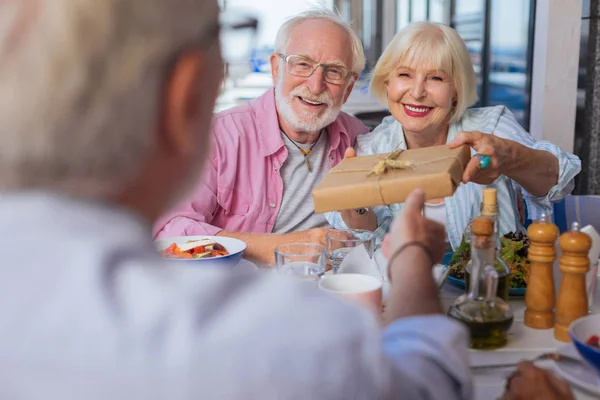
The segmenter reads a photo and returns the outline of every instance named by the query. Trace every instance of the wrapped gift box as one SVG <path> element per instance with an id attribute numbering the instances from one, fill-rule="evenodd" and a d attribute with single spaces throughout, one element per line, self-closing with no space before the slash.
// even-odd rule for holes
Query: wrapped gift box
<path id="1" fill-rule="evenodd" d="M 470 147 L 466 145 L 451 150 L 447 145 L 429 147 L 402 151 L 395 159 L 392 153 L 356 157 L 345 159 L 333 168 L 312 193 L 317 213 L 392 204 L 403 202 L 412 190 L 419 188 L 425 192 L 427 199 L 441 198 L 452 195 L 460 183 L 464 169 L 470 158 Z M 373 169 L 378 169 L 380 173 L 375 173 Z"/>

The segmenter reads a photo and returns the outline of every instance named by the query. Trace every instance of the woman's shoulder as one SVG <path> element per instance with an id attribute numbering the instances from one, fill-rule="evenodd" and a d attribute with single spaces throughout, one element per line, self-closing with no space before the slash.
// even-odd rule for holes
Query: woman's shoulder
<path id="1" fill-rule="evenodd" d="M 400 141 L 403 141 L 402 129 L 400 123 L 395 120 L 393 116 L 388 116 L 383 119 L 381 123 L 370 132 L 364 135 L 359 135 L 357 138 L 357 155 L 365 155 L 389 152 L 391 149 L 396 147 Z"/>
<path id="2" fill-rule="evenodd" d="M 461 120 L 462 126 L 464 131 L 478 131 L 486 133 L 494 133 L 499 129 L 503 129 L 506 127 L 511 127 L 512 129 L 521 130 L 523 129 L 517 121 L 513 113 L 504 105 L 498 105 L 496 106 L 492 106 L 467 109 Z"/>

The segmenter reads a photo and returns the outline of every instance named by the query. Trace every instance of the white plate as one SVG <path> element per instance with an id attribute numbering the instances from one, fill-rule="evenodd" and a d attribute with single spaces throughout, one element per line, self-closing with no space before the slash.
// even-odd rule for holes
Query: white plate
<path id="1" fill-rule="evenodd" d="M 582 360 L 581 364 L 571 363 L 569 362 L 555 363 L 555 369 L 557 373 L 570 383 L 577 387 L 597 396 L 600 396 L 600 377 L 591 366 L 587 365 L 583 360 L 572 343 L 559 350 L 560 353 Z"/>
<path id="2" fill-rule="evenodd" d="M 180 244 L 185 243 L 191 240 L 209 240 L 223 245 L 229 253 L 228 255 L 195 259 L 173 258 L 164 257 L 171 262 L 175 262 L 193 265 L 216 266 L 224 266 L 232 268 L 238 264 L 242 258 L 247 246 L 246 243 L 238 239 L 221 236 L 179 236 L 177 237 L 170 237 L 159 239 L 154 241 L 155 248 L 159 251 L 166 249 L 173 243 Z"/>

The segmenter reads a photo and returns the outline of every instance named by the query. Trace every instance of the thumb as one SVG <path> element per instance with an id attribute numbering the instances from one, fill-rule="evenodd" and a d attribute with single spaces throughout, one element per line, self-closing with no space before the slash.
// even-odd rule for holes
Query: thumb
<path id="1" fill-rule="evenodd" d="M 420 189 L 415 189 L 410 193 L 405 202 L 404 207 L 407 211 L 414 212 L 418 212 L 420 213 L 424 206 L 425 196 L 424 192 Z"/>
<path id="2" fill-rule="evenodd" d="M 350 147 L 345 150 L 344 158 L 351 158 L 356 157 L 356 151 L 351 147 Z"/>

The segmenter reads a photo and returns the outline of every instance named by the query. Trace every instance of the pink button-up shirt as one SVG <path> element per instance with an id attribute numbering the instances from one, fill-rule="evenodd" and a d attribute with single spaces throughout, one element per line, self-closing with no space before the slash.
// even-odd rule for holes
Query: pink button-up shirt
<path id="1" fill-rule="evenodd" d="M 272 88 L 258 98 L 236 107 L 217 114 L 213 120 L 211 157 L 205 166 L 203 177 L 191 194 L 179 207 L 162 217 L 155 223 L 153 232 L 155 237 L 194 235 L 214 235 L 222 230 L 240 232 L 271 233 L 283 198 L 283 183 L 279 170 L 287 158 L 288 153 L 281 136 L 275 104 L 274 92 Z M 329 166 L 334 166 L 342 159 L 346 148 L 354 146 L 357 135 L 369 131 L 357 118 L 341 112 L 336 120 L 327 127 L 329 138 Z"/>

